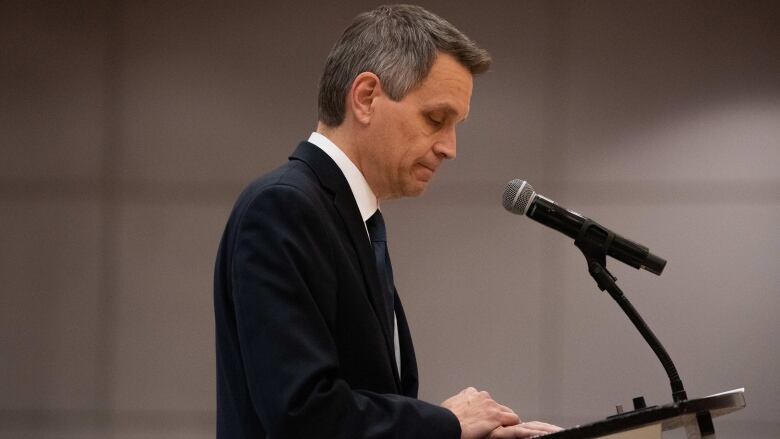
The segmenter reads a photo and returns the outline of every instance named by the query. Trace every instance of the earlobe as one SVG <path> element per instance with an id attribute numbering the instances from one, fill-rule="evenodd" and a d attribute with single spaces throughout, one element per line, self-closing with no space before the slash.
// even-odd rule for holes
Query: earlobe
<path id="1" fill-rule="evenodd" d="M 355 118 L 361 125 L 369 125 L 373 114 L 375 99 L 382 94 L 381 84 L 377 75 L 370 72 L 363 72 L 357 76 L 352 85 L 349 96 L 349 105 Z"/>

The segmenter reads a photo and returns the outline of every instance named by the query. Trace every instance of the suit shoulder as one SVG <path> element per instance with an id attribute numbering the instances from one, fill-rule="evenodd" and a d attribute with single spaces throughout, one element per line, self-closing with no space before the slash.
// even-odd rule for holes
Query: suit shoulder
<path id="1" fill-rule="evenodd" d="M 286 188 L 293 188 L 311 196 L 317 196 L 325 193 L 325 189 L 321 186 L 315 173 L 303 162 L 296 160 L 291 161 L 249 183 L 238 198 L 237 205 L 254 199 L 264 192 L 270 190 L 283 190 Z"/>
<path id="2" fill-rule="evenodd" d="M 233 242 L 243 231 L 264 227 L 282 234 L 282 228 L 295 235 L 313 233 L 321 237 L 328 236 L 327 229 L 332 226 L 337 215 L 333 203 L 333 197 L 320 183 L 314 171 L 301 161 L 293 160 L 250 183 L 241 194 L 232 210 L 226 226 L 226 237 Z M 231 242 L 230 248 L 237 243 Z"/>
<path id="3" fill-rule="evenodd" d="M 311 203 L 322 200 L 326 193 L 325 189 L 321 186 L 314 172 L 305 164 L 299 161 L 291 161 L 252 181 L 240 194 L 233 208 L 233 215 L 241 215 L 249 207 L 265 198 L 275 194 L 284 193 L 291 203 L 300 202 L 307 200 Z"/>
<path id="4" fill-rule="evenodd" d="M 253 199 L 260 193 L 269 188 L 287 186 L 296 188 L 304 192 L 309 193 L 320 192 L 322 189 L 314 172 L 305 163 L 296 160 L 292 160 L 287 163 L 264 175 L 257 178 L 247 185 L 238 198 L 238 205 L 242 201 L 248 199 Z"/>

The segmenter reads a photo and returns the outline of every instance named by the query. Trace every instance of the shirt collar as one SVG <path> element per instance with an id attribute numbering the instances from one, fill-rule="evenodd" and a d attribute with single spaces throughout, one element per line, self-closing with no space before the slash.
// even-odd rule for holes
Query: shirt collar
<path id="1" fill-rule="evenodd" d="M 378 202 L 377 198 L 363 175 L 357 167 L 338 146 L 322 134 L 314 131 L 309 137 L 308 142 L 313 144 L 325 152 L 337 165 L 345 177 L 360 211 L 362 219 L 364 222 L 374 214 L 378 208 Z"/>

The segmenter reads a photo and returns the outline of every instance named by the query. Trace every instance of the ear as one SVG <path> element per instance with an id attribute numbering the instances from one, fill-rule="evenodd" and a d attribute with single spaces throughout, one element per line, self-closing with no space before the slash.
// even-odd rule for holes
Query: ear
<path id="1" fill-rule="evenodd" d="M 375 108 L 374 104 L 376 99 L 382 95 L 381 83 L 377 75 L 370 72 L 364 72 L 359 74 L 353 82 L 347 101 L 349 107 L 358 123 L 365 125 L 369 124 Z"/>

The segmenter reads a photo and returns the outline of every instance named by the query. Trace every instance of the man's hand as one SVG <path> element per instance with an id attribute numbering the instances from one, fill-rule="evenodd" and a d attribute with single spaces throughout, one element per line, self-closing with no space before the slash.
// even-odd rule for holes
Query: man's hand
<path id="1" fill-rule="evenodd" d="M 479 439 L 484 438 L 501 427 L 514 426 L 520 422 L 518 415 L 508 408 L 495 402 L 486 391 L 477 391 L 473 386 L 465 389 L 458 394 L 444 401 L 441 405 L 454 413 L 460 422 L 462 439 Z M 496 436 L 496 438 L 513 437 L 526 437 L 524 436 L 513 436 Z M 502 434 L 509 433 L 501 430 L 496 433 Z"/>
<path id="2" fill-rule="evenodd" d="M 557 432 L 562 430 L 562 428 L 542 422 L 533 421 L 531 422 L 525 422 L 510 426 L 502 426 L 498 427 L 489 434 L 489 439 L 503 439 L 526 438 L 541 436 L 551 433 Z"/>

